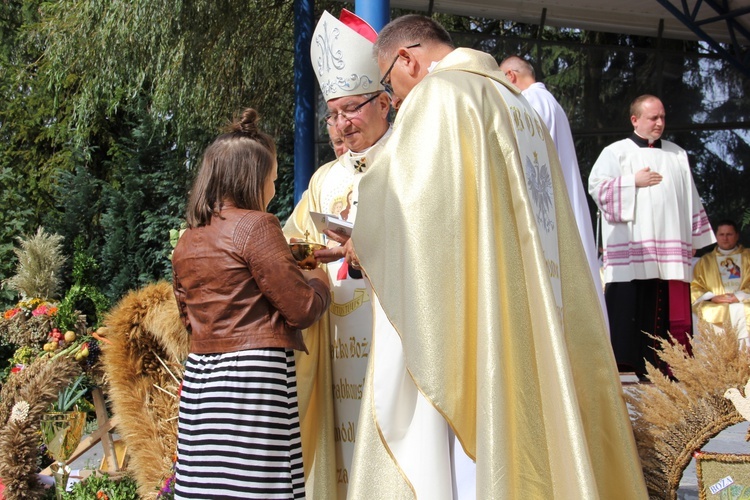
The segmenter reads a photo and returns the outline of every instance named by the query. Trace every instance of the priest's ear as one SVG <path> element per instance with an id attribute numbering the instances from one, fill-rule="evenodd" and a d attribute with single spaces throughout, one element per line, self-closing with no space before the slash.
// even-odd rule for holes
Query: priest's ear
<path id="1" fill-rule="evenodd" d="M 415 51 L 409 47 L 402 47 L 398 49 L 397 53 L 401 62 L 402 68 L 411 78 L 416 78 L 420 71 L 420 61 L 417 59 Z"/>

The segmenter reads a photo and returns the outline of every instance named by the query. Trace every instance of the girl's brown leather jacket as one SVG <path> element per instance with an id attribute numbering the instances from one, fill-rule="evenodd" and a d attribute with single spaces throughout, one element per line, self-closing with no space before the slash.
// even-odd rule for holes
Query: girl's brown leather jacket
<path id="1" fill-rule="evenodd" d="M 224 206 L 220 216 L 214 216 L 209 225 L 186 230 L 175 248 L 172 260 L 174 275 L 173 285 L 182 320 L 191 335 L 190 351 L 199 354 L 222 353 L 241 350 L 279 347 L 306 350 L 300 330 L 306 328 L 319 319 L 329 306 L 330 296 L 328 283 L 314 278 L 308 282 L 296 265 L 276 217 L 264 212 L 243 210 Z"/>

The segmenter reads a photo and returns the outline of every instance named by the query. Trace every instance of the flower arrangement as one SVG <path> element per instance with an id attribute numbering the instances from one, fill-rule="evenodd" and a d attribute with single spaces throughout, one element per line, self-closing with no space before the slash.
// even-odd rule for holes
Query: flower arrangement
<path id="1" fill-rule="evenodd" d="M 44 303 L 32 311 L 32 316 L 39 316 L 46 315 L 53 316 L 57 313 L 58 309 L 57 307 Z"/>
<path id="2" fill-rule="evenodd" d="M 28 347 L 40 349 L 50 332 L 56 325 L 58 309 L 57 303 L 38 298 L 31 298 L 19 302 L 13 307 L 5 311 L 0 322 L 0 337 L 7 343 L 20 347 Z"/>

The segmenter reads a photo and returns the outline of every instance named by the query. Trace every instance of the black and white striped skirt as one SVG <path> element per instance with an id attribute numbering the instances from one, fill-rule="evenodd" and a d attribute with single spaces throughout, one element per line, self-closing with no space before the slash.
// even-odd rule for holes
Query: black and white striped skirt
<path id="1" fill-rule="evenodd" d="M 187 361 L 179 406 L 178 441 L 175 493 L 175 499 L 301 499 L 305 498 L 294 357 L 293 350 L 277 349 L 265 349 L 206 355 L 190 354 Z"/>

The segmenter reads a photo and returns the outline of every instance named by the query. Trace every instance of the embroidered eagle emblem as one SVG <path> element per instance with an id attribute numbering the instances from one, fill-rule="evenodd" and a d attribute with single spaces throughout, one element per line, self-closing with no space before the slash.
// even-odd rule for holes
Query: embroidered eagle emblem
<path id="1" fill-rule="evenodd" d="M 542 228 L 548 233 L 555 229 L 555 224 L 549 215 L 554 203 L 553 198 L 552 182 L 549 167 L 546 165 L 539 165 L 537 153 L 534 153 L 534 158 L 533 162 L 527 155 L 526 160 L 526 176 L 527 188 L 533 202 L 535 209 L 535 213 L 538 224 Z"/>

